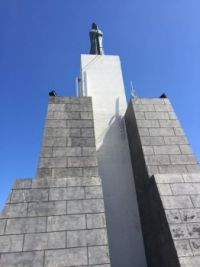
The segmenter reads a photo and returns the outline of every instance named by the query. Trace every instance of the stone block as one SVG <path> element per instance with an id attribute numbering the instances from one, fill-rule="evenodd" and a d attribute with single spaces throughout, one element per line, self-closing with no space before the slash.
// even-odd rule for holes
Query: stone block
<path id="1" fill-rule="evenodd" d="M 71 128 L 69 129 L 70 133 L 70 135 L 69 133 L 70 137 L 80 137 L 81 135 L 81 129 L 79 128 Z"/>
<path id="2" fill-rule="evenodd" d="M 42 147 L 40 154 L 40 157 L 52 157 L 52 150 L 53 152 L 52 147 Z"/>
<path id="3" fill-rule="evenodd" d="M 13 190 L 11 199 L 11 203 L 26 202 L 43 201 L 48 201 L 48 189 L 26 189 L 22 190 L 21 189 L 17 190 Z"/>
<path id="4" fill-rule="evenodd" d="M 179 239 L 188 239 L 189 237 L 189 235 L 187 229 L 186 224 L 170 224 L 170 229 L 172 236 L 174 240 Z"/>
<path id="5" fill-rule="evenodd" d="M 149 128 L 156 127 L 160 127 L 159 124 L 158 120 L 143 120 L 145 119 L 139 120 L 138 118 L 137 123 L 138 127 L 141 128 Z"/>
<path id="6" fill-rule="evenodd" d="M 103 245 L 107 245 L 107 237 L 106 230 L 104 229 L 93 229 L 91 230 L 86 230 L 72 231 L 68 231 L 67 234 L 67 247 L 77 247 L 88 246 Z"/>
<path id="7" fill-rule="evenodd" d="M 65 111 L 65 104 L 48 104 L 48 111 L 53 111 L 51 112 L 58 111 Z"/>
<path id="8" fill-rule="evenodd" d="M 144 105 L 148 104 L 146 105 L 153 104 L 163 104 L 163 105 L 165 104 L 164 99 L 160 98 L 141 98 L 136 100 L 141 102 L 138 102 Z M 135 101 L 134 102 L 135 104 Z"/>
<path id="9" fill-rule="evenodd" d="M 81 156 L 81 147 L 68 147 L 62 148 L 63 147 L 56 148 L 58 147 L 54 148 L 53 149 L 53 157 L 62 157 L 77 156 Z"/>
<path id="10" fill-rule="evenodd" d="M 169 117 L 168 112 L 145 112 L 145 116 L 147 120 L 151 119 L 152 120 L 156 120 L 160 119 L 158 120 L 165 119 L 163 120 L 169 119 Z"/>
<path id="11" fill-rule="evenodd" d="M 143 151 L 144 155 L 154 155 L 154 152 L 153 147 L 149 146 L 142 146 Z"/>
<path id="12" fill-rule="evenodd" d="M 78 103 L 72 103 L 74 104 L 70 103 L 65 106 L 65 111 L 70 112 L 78 112 L 82 111 L 82 105 L 81 105 Z"/>
<path id="13" fill-rule="evenodd" d="M 174 145 L 188 144 L 188 142 L 185 136 L 169 136 L 167 137 L 168 136 L 164 137 L 165 144 L 170 145 L 176 144 Z"/>
<path id="14" fill-rule="evenodd" d="M 170 155 L 171 164 L 175 165 L 182 164 L 195 164 L 197 163 L 196 159 L 194 155 Z"/>
<path id="15" fill-rule="evenodd" d="M 88 229 L 97 228 L 105 228 L 106 226 L 105 214 L 104 213 L 100 213 L 98 214 L 88 214 L 86 215 L 87 221 L 87 227 Z"/>
<path id="16" fill-rule="evenodd" d="M 180 257 L 179 260 L 181 267 L 195 267 L 200 266 L 200 256 L 192 256 L 190 257 Z"/>
<path id="17" fill-rule="evenodd" d="M 47 231 L 56 231 L 77 230 L 86 229 L 86 224 L 85 215 L 64 215 L 62 216 L 51 216 L 47 218 Z"/>
<path id="18" fill-rule="evenodd" d="M 186 165 L 164 165 L 166 166 L 162 165 L 164 166 L 158 166 L 159 172 L 160 173 L 162 174 L 169 173 L 173 174 L 178 173 L 176 174 L 180 173 L 184 173 L 188 171 L 187 170 L 185 166 Z"/>
<path id="19" fill-rule="evenodd" d="M 71 187 L 69 188 L 51 188 L 49 194 L 49 200 L 67 200 L 80 199 L 84 199 L 85 197 L 85 195 L 84 188 L 80 187 Z"/>
<path id="20" fill-rule="evenodd" d="M 49 136 L 45 136 L 43 142 L 43 147 L 47 147 L 45 146 L 50 147 L 48 146 L 52 147 L 50 146 L 55 147 L 66 147 L 67 143 L 67 141 L 66 137 L 59 137 L 53 136 L 55 137 Z"/>
<path id="21" fill-rule="evenodd" d="M 181 215 L 180 214 L 179 210 L 166 210 L 165 212 L 167 219 L 167 220 L 169 224 L 178 223 L 182 223 Z"/>
<path id="22" fill-rule="evenodd" d="M 178 136 L 185 136 L 185 134 L 182 128 L 181 127 L 179 128 L 174 128 L 175 135 Z"/>
<path id="23" fill-rule="evenodd" d="M 55 120 L 55 121 L 59 120 L 57 121 L 63 120 L 64 122 L 64 128 L 68 127 L 67 126 L 67 122 L 65 121 L 69 118 L 69 114 L 63 111 L 64 112 L 57 111 L 52 113 L 54 114 L 49 118 Z M 55 124 L 53 123 L 53 126 L 51 126 L 47 124 L 44 126 L 49 127 L 55 127 L 54 125 L 56 125 L 56 122 Z M 62 125 L 61 128 L 63 128 Z M 59 125 L 59 123 L 57 124 Z M 57 127 L 59 128 L 59 126 Z"/>
<path id="24" fill-rule="evenodd" d="M 180 146 L 174 145 L 163 145 L 165 146 L 161 145 L 163 146 L 155 146 L 153 147 L 154 151 L 155 154 L 158 155 L 168 155 L 172 154 L 173 155 L 177 154 L 181 154 L 179 147 Z"/>
<path id="25" fill-rule="evenodd" d="M 23 241 L 23 235 L 6 235 L 8 236 L 3 235 L 5 236 L 0 236 L 0 253 L 7 252 L 18 252 L 22 251 Z"/>
<path id="26" fill-rule="evenodd" d="M 58 168 L 67 167 L 67 159 L 64 157 L 59 157 L 55 158 L 40 158 L 39 167 L 40 168 Z"/>
<path id="27" fill-rule="evenodd" d="M 81 136 L 84 137 L 94 137 L 94 129 L 92 128 L 82 128 L 81 131 Z"/>
<path id="28" fill-rule="evenodd" d="M 76 177 L 72 178 L 68 178 L 67 181 L 67 186 L 90 186 L 101 185 L 101 178 L 99 177 L 85 177 L 81 178 Z"/>
<path id="29" fill-rule="evenodd" d="M 67 126 L 66 119 L 64 118 L 60 119 L 60 118 L 58 119 L 54 119 L 46 120 L 45 125 L 45 127 L 60 128 L 66 128 Z M 64 115 L 67 113 L 63 113 Z"/>
<path id="30" fill-rule="evenodd" d="M 146 164 L 149 165 L 166 165 L 170 164 L 170 161 L 168 155 L 146 155 L 145 158 Z"/>
<path id="31" fill-rule="evenodd" d="M 192 239 L 191 241 L 190 239 L 190 243 L 191 245 L 192 251 L 195 256 L 200 255 L 200 239 Z"/>
<path id="32" fill-rule="evenodd" d="M 151 177 L 151 176 L 159 173 L 158 168 L 158 166 L 149 165 L 145 166 L 147 167 L 147 169 L 149 177 Z"/>
<path id="33" fill-rule="evenodd" d="M 137 111 L 155 111 L 154 105 L 152 104 L 145 104 L 147 105 L 140 104 L 136 104 L 138 105 L 134 105 L 134 110 Z"/>
<path id="34" fill-rule="evenodd" d="M 91 120 L 89 119 L 93 120 L 93 113 L 91 112 L 81 112 L 81 119 L 88 119 Z"/>
<path id="35" fill-rule="evenodd" d="M 172 191 L 174 195 L 184 195 L 195 194 L 199 194 L 200 192 L 200 183 L 181 183 L 183 184 L 177 183 L 179 184 L 173 184 L 171 185 Z"/>
<path id="36" fill-rule="evenodd" d="M 52 178 L 45 178 L 41 179 L 33 179 L 32 182 L 32 188 L 41 188 L 58 187 L 66 187 L 66 183 L 67 179 L 65 178 L 56 179 Z"/>
<path id="37" fill-rule="evenodd" d="M 180 183 L 184 182 L 183 178 L 181 174 L 172 174 L 168 173 L 170 174 L 158 174 L 154 175 L 156 182 L 157 183 Z"/>
<path id="38" fill-rule="evenodd" d="M 200 164 L 198 164 L 188 165 L 190 164 L 186 165 L 187 172 L 195 173 L 200 172 Z"/>
<path id="39" fill-rule="evenodd" d="M 45 251 L 45 262 L 44 267 L 48 267 L 63 266 L 67 267 L 76 266 L 86 265 L 88 264 L 87 253 L 87 248 L 85 247 L 81 247 L 83 248 L 76 248 L 64 249 L 50 250 Z"/>
<path id="40" fill-rule="evenodd" d="M 162 202 L 163 204 L 165 209 L 171 209 L 188 208 L 193 208 L 193 205 L 189 196 L 162 196 Z"/>
<path id="41" fill-rule="evenodd" d="M 149 136 L 149 129 L 147 128 L 138 128 L 139 136 L 142 136 L 140 137 L 145 136 Z"/>
<path id="42" fill-rule="evenodd" d="M 200 238 L 200 223 L 188 223 L 187 225 L 188 231 L 190 238 Z"/>
<path id="43" fill-rule="evenodd" d="M 27 234 L 25 235 L 24 244 L 23 250 L 26 251 L 40 250 L 47 249 L 54 249 L 65 248 L 65 241 L 66 243 L 65 236 L 65 232 L 53 232 L 51 233 L 39 233 Z"/>
<path id="44" fill-rule="evenodd" d="M 195 208 L 200 208 L 200 195 L 195 195 L 191 196 L 191 198 Z"/>
<path id="45" fill-rule="evenodd" d="M 60 128 L 46 127 L 44 131 L 44 137 L 48 136 L 49 138 L 49 136 L 54 137 L 65 137 L 69 136 L 69 129 L 67 128 Z"/>
<path id="46" fill-rule="evenodd" d="M 5 226 L 6 224 L 6 220 L 0 220 L 0 235 L 3 235 L 4 233 Z"/>
<path id="47" fill-rule="evenodd" d="M 82 147 L 82 155 L 85 156 L 96 156 L 96 148 L 94 147 Z"/>
<path id="48" fill-rule="evenodd" d="M 58 178 L 69 177 L 76 177 L 74 176 L 81 177 L 83 175 L 82 170 L 82 168 L 53 168 L 52 171 L 52 177 Z"/>
<path id="49" fill-rule="evenodd" d="M 145 114 L 146 113 L 142 112 L 135 111 L 135 118 L 138 120 L 145 120 Z"/>
<path id="50" fill-rule="evenodd" d="M 169 114 L 169 119 L 173 120 L 177 120 L 177 117 L 174 111 L 171 111 L 167 113 Z"/>
<path id="51" fill-rule="evenodd" d="M 88 247 L 89 264 L 102 264 L 109 263 L 109 251 L 107 246 L 95 246 L 93 247 Z"/>
<path id="52" fill-rule="evenodd" d="M 174 132 L 173 128 L 150 128 L 149 131 L 150 136 L 173 136 L 175 135 Z"/>
<path id="53" fill-rule="evenodd" d="M 26 217 L 27 213 L 27 209 L 28 205 L 27 203 L 18 203 L 16 204 L 6 204 L 3 209 L 2 214 L 1 212 L 0 218 L 7 218 L 22 217 Z"/>
<path id="54" fill-rule="evenodd" d="M 69 120 L 68 123 L 69 128 L 92 128 L 93 126 L 93 120 Z"/>
<path id="55" fill-rule="evenodd" d="M 37 251 L 39 252 L 33 251 L 35 252 L 29 252 L 11 253 L 6 253 L 1 255 L 0 260 L 0 266 L 3 267 L 14 267 L 12 266 L 18 267 L 22 267 L 20 266 L 27 267 L 43 267 L 44 253 L 43 251 Z"/>
<path id="56" fill-rule="evenodd" d="M 184 181 L 188 183 L 189 182 L 191 182 L 194 183 L 192 182 L 196 183 L 200 182 L 200 173 L 186 173 L 188 174 L 183 174 L 183 177 Z"/>
<path id="57" fill-rule="evenodd" d="M 29 203 L 28 210 L 28 216 L 43 216 L 58 215 L 62 215 L 66 214 L 66 201 L 53 201 L 49 202 L 37 202 Z"/>
<path id="58" fill-rule="evenodd" d="M 51 177 L 52 175 L 52 170 L 48 168 L 38 168 L 37 171 L 37 177 L 44 178 Z"/>
<path id="59" fill-rule="evenodd" d="M 189 240 L 175 240 L 174 242 L 177 253 L 179 257 L 184 256 L 191 256 L 193 255 L 190 245 Z"/>
<path id="60" fill-rule="evenodd" d="M 180 127 L 180 124 L 178 120 L 159 120 L 160 127 L 165 128 L 165 127 L 168 128 L 177 128 L 180 129 L 177 127 Z"/>
<path id="61" fill-rule="evenodd" d="M 182 154 L 193 154 L 193 153 L 192 149 L 190 145 L 181 145 L 179 146 Z"/>
<path id="62" fill-rule="evenodd" d="M 148 137 L 141 137 L 141 141 L 142 145 L 150 146 L 159 145 L 163 145 L 165 144 L 164 139 L 164 137 L 154 137 L 150 136 L 152 137 L 148 136 L 150 137 L 146 136 Z"/>
<path id="63" fill-rule="evenodd" d="M 97 161 L 96 157 L 68 157 L 68 167 L 90 167 L 97 166 Z"/>
<path id="64" fill-rule="evenodd" d="M 158 184 L 158 186 L 157 184 L 160 195 L 164 195 L 162 196 L 167 195 L 172 195 L 172 191 L 169 184 Z"/>
<path id="65" fill-rule="evenodd" d="M 74 147 L 95 147 L 95 141 L 94 137 L 83 137 L 79 138 L 75 137 L 72 137 L 71 140 L 71 146 Z"/>
<path id="66" fill-rule="evenodd" d="M 8 219 L 7 222 L 5 233 L 8 234 L 19 234 L 35 232 L 45 232 L 46 230 L 46 218 L 44 217 L 37 217 L 35 218 L 22 218 L 12 219 Z"/>
<path id="67" fill-rule="evenodd" d="M 67 204 L 67 213 L 70 214 L 91 213 L 95 213 L 104 212 L 104 204 L 102 199 L 89 199 L 87 200 L 76 200 L 68 201 Z"/>
<path id="68" fill-rule="evenodd" d="M 173 111 L 172 106 L 170 105 L 156 104 L 154 104 L 155 111 L 158 112 L 164 112 Z"/>
<path id="69" fill-rule="evenodd" d="M 200 224 L 200 209 L 182 209 L 184 210 L 180 210 L 181 217 L 184 222 L 188 223 L 195 222 L 199 222 Z"/>
<path id="70" fill-rule="evenodd" d="M 88 104 L 92 105 L 92 97 L 87 97 L 89 96 L 85 97 L 79 97 L 80 104 L 85 104 L 90 105 Z"/>
<path id="71" fill-rule="evenodd" d="M 20 189 L 31 188 L 32 180 L 30 179 L 17 179 L 14 184 L 13 187 L 13 189 Z"/>
<path id="72" fill-rule="evenodd" d="M 98 167 L 86 167 L 84 168 L 83 169 L 83 176 L 87 177 L 88 176 L 98 176 L 99 175 L 98 171 Z"/>
<path id="73" fill-rule="evenodd" d="M 103 196 L 102 187 L 100 186 L 92 186 L 90 187 L 86 187 L 85 190 L 86 199 L 99 198 L 103 198 Z"/>

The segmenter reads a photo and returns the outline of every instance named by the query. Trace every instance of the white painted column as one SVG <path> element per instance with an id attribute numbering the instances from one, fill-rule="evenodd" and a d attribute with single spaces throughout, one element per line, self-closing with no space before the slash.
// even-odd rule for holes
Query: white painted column
<path id="1" fill-rule="evenodd" d="M 94 119 L 95 133 L 99 171 L 103 184 L 104 198 L 106 210 L 106 215 L 108 230 L 109 244 L 112 267 L 146 267 L 146 262 L 140 223 L 138 210 L 133 176 L 127 137 L 123 117 L 127 107 L 123 80 L 119 56 L 101 55 L 81 55 L 81 67 L 82 89 L 83 96 L 92 96 Z"/>

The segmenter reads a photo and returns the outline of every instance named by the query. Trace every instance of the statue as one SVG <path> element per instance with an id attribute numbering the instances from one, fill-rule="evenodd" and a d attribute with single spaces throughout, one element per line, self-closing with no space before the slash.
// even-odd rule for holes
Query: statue
<path id="1" fill-rule="evenodd" d="M 99 30 L 99 29 L 96 23 L 94 23 L 93 22 L 92 27 L 89 34 L 90 36 L 90 42 L 91 46 L 90 50 L 90 54 L 95 55 L 103 55 L 104 53 L 102 39 L 103 41 L 103 32 Z"/>

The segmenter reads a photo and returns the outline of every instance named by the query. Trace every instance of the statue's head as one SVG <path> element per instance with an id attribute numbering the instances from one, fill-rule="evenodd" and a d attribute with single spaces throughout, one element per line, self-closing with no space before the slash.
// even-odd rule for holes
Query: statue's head
<path id="1" fill-rule="evenodd" d="M 96 23 L 92 23 L 92 29 L 97 30 L 98 30 L 98 27 Z"/>

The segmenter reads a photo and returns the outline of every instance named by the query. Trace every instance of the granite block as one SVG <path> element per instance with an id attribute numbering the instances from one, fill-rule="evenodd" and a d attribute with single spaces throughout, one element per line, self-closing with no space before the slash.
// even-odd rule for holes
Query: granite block
<path id="1" fill-rule="evenodd" d="M 43 216 L 58 215 L 62 215 L 66 214 L 66 201 L 53 201 L 49 202 L 37 202 L 29 203 L 28 210 L 28 216 Z"/>
<path id="2" fill-rule="evenodd" d="M 85 247 L 81 247 L 83 248 L 76 248 L 64 249 L 50 250 L 45 251 L 45 262 L 44 267 L 48 267 L 63 266 L 67 267 L 76 266 L 86 265 L 88 264 L 87 253 L 87 248 Z"/>
<path id="3" fill-rule="evenodd" d="M 107 235 L 105 229 L 93 229 L 91 230 L 86 230 L 72 231 L 68 231 L 67 234 L 67 247 L 76 247 L 89 246 L 102 245 L 106 245 L 107 243 Z"/>
<path id="4" fill-rule="evenodd" d="M 69 188 L 51 188 L 49 194 L 49 200 L 67 200 L 80 199 L 84 199 L 85 197 L 85 195 L 84 188 L 80 187 L 71 187 Z"/>
<path id="5" fill-rule="evenodd" d="M 51 233 L 39 233 L 27 234 L 25 235 L 24 244 L 23 250 L 26 251 L 53 249 L 65 248 L 65 241 L 66 243 L 65 236 L 65 232 L 53 232 Z"/>
<path id="6" fill-rule="evenodd" d="M 46 230 L 46 218 L 44 217 L 37 217 L 35 218 L 22 218 L 12 219 L 8 219 L 7 222 L 5 233 L 8 234 L 19 234 L 35 232 L 45 232 Z"/>
<path id="7" fill-rule="evenodd" d="M 76 200 L 68 201 L 67 204 L 67 213 L 70 214 L 74 214 L 95 213 L 104 212 L 104 204 L 102 199 L 89 199 L 87 200 Z"/>
<path id="8" fill-rule="evenodd" d="M 54 231 L 77 230 L 86 229 L 86 224 L 85 215 L 63 215 L 59 216 L 51 216 L 47 218 L 47 231 L 49 232 Z"/>
<path id="9" fill-rule="evenodd" d="M 103 213 L 98 213 L 96 214 L 88 214 L 86 215 L 87 221 L 87 227 L 88 229 L 97 228 L 105 228 L 106 226 L 105 214 Z"/>
<path id="10" fill-rule="evenodd" d="M 23 235 L 3 235 L 5 236 L 0 236 L 0 253 L 7 252 L 18 252 L 22 251 L 23 241 Z"/>

